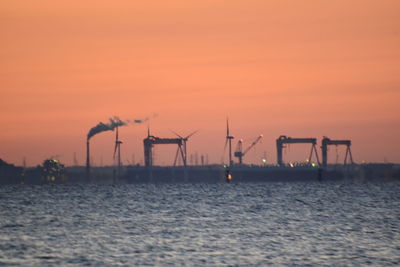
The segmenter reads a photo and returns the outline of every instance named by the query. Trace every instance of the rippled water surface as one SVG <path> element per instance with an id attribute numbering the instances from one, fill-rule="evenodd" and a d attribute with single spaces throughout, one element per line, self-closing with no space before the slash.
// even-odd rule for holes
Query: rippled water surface
<path id="1" fill-rule="evenodd" d="M 0 265 L 32 265 L 36 266 L 51 265 L 124 265 L 128 266 L 159 265 L 209 265 L 213 266 L 234 265 L 248 266 L 255 265 L 359 265 L 372 264 L 384 266 L 400 264 L 400 183 L 314 183 L 269 183 L 237 184 L 91 185 L 18 186 L 0 187 Z"/>

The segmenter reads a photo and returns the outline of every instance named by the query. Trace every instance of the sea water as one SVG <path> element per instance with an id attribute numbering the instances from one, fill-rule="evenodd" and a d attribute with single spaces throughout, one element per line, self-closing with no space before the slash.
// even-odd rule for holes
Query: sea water
<path id="1" fill-rule="evenodd" d="M 96 265 L 107 266 L 160 266 L 201 265 L 214 266 L 305 265 L 323 266 L 364 265 L 369 264 L 387 266 L 400 264 L 400 183 L 327 183 L 323 182 L 279 183 L 197 184 L 82 185 L 6 186 L 0 187 L 0 265 L 47 266 L 59 265 L 68 266 Z"/>

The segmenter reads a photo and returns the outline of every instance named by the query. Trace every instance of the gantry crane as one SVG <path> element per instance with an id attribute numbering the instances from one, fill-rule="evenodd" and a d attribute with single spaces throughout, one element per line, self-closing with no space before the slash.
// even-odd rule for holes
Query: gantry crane
<path id="1" fill-rule="evenodd" d="M 319 165 L 319 161 L 318 154 L 316 148 L 316 142 L 317 144 L 316 138 L 293 138 L 282 135 L 276 140 L 277 150 L 277 163 L 280 167 L 284 165 L 282 153 L 285 144 L 304 143 L 308 143 L 312 145 L 310 154 L 308 160 L 310 163 L 312 156 L 313 152 L 315 152 L 316 157 L 318 165 Z"/>
<path id="2" fill-rule="evenodd" d="M 321 145 L 322 153 L 322 161 L 323 167 L 327 167 L 328 159 L 328 145 L 344 145 L 348 148 L 346 148 L 346 153 L 344 161 L 345 166 L 347 163 L 347 159 L 349 155 L 351 164 L 355 163 L 353 161 L 353 160 L 350 147 L 351 145 L 351 141 L 349 140 L 332 140 L 324 136 L 322 142 L 322 147 Z"/>
<path id="3" fill-rule="evenodd" d="M 252 142 L 252 144 L 243 151 L 242 152 L 243 146 L 243 139 L 240 139 L 237 144 L 235 154 L 234 152 L 234 156 L 238 158 L 238 163 L 241 164 L 243 163 L 243 158 L 247 152 L 257 144 L 263 137 L 262 133 L 260 136 L 258 136 L 256 140 Z"/>

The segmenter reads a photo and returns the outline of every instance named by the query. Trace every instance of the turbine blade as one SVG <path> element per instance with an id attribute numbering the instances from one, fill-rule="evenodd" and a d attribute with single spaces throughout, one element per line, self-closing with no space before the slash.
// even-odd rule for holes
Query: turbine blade
<path id="1" fill-rule="evenodd" d="M 180 138 L 183 139 L 184 139 L 182 136 L 171 130 L 170 131 Z"/>
<path id="2" fill-rule="evenodd" d="M 197 130 L 193 132 L 184 138 L 184 139 L 188 139 L 199 131 L 200 130 Z"/>
<path id="3" fill-rule="evenodd" d="M 229 136 L 229 124 L 228 117 L 226 123 L 227 121 L 227 136 Z"/>
<path id="4" fill-rule="evenodd" d="M 224 154 L 225 154 L 228 143 L 228 139 L 227 138 L 224 146 Z"/>
<path id="5" fill-rule="evenodd" d="M 221 162 L 223 163 L 224 161 L 226 150 L 228 143 L 228 138 L 226 138 L 226 139 L 223 151 L 221 158 Z"/>

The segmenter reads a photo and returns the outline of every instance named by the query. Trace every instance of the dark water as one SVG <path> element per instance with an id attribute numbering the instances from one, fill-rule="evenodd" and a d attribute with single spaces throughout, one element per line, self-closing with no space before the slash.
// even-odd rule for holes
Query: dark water
<path id="1" fill-rule="evenodd" d="M 209 265 L 213 266 L 234 265 L 248 266 L 257 265 L 326 265 L 333 266 L 373 264 L 383 266 L 400 264 L 400 183 L 314 183 L 207 184 L 197 185 L 188 184 L 144 185 L 82 185 L 20 186 L 0 187 L 0 265 L 31 265 L 35 266 L 58 265 L 106 265 L 145 266 Z"/>

